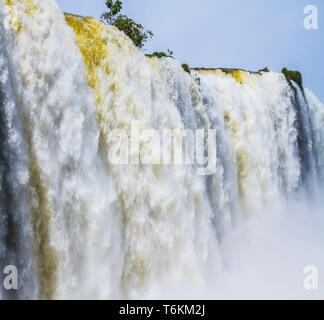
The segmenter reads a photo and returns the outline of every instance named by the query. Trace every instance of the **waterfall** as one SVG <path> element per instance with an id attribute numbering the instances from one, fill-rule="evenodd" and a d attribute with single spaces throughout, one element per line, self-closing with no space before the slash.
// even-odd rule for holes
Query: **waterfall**
<path id="1" fill-rule="evenodd" d="M 0 273 L 5 265 L 16 265 L 19 272 L 19 289 L 13 293 L 0 287 L 0 298 L 37 299 L 105 299 L 163 297 L 171 287 L 189 288 L 218 287 L 219 275 L 231 264 L 233 235 L 236 229 L 258 216 L 285 215 L 289 204 L 301 197 L 307 198 L 320 193 L 324 177 L 324 106 L 309 89 L 300 89 L 296 83 L 289 84 L 282 73 L 216 69 L 192 69 L 189 75 L 174 58 L 147 57 L 134 46 L 129 38 L 114 27 L 104 25 L 93 18 L 61 13 L 54 0 L 0 0 L 0 147 Z M 179 135 L 163 146 L 169 151 L 187 132 L 215 132 L 214 140 L 207 133 L 202 137 L 206 150 L 215 160 L 215 169 L 210 173 L 196 163 L 179 164 L 158 162 L 146 164 L 141 157 L 161 148 L 161 141 L 152 134 L 149 141 L 138 137 L 138 146 L 130 149 L 126 157 L 131 163 L 111 163 L 112 133 L 121 130 L 130 134 L 135 131 L 161 133 L 167 129 Z M 126 135 L 126 143 L 135 138 Z"/>

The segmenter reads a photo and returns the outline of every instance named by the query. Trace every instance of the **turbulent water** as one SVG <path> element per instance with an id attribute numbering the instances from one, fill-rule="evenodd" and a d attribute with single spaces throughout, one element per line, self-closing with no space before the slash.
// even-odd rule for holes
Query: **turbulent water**
<path id="1" fill-rule="evenodd" d="M 0 298 L 42 299 L 109 299 L 128 298 L 260 296 L 261 292 L 266 296 L 292 296 L 303 284 L 303 268 L 293 279 L 283 280 L 276 287 L 272 282 L 282 270 L 289 276 L 309 263 L 323 268 L 324 239 L 321 235 L 324 219 L 320 212 L 324 177 L 324 106 L 310 90 L 289 85 L 283 74 L 271 72 L 254 73 L 224 70 L 191 70 L 191 76 L 172 58 L 159 59 L 144 56 L 124 34 L 93 19 L 63 14 L 53 0 L 0 0 L 0 191 L 0 275 L 4 265 L 14 265 L 18 267 L 19 289 L 11 292 L 0 287 Z M 198 174 L 202 168 L 195 164 L 112 164 L 109 156 L 111 145 L 110 133 L 117 129 L 132 130 L 134 123 L 140 131 L 147 129 L 175 129 L 180 132 L 214 129 L 217 137 L 210 143 L 208 152 L 216 156 L 216 167 L 212 174 Z M 138 151 L 142 154 L 161 144 L 153 139 L 148 143 L 140 141 Z M 136 160 L 136 150 L 131 150 L 129 157 Z M 250 287 L 250 292 L 238 292 Z M 301 290 L 301 297 L 308 292 Z"/>

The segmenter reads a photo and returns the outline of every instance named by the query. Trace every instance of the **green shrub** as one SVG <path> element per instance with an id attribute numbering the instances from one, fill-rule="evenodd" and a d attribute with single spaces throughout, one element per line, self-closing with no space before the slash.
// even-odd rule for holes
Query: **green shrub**
<path id="1" fill-rule="evenodd" d="M 158 58 L 167 57 L 167 54 L 164 52 L 153 52 L 153 56 L 157 57 Z"/>
<path id="2" fill-rule="evenodd" d="M 117 27 L 121 31 L 122 31 L 133 41 L 134 45 L 140 49 L 142 49 L 144 45 L 147 41 L 153 37 L 153 33 L 150 31 L 145 31 L 144 27 L 125 15 L 119 14 L 122 9 L 122 0 L 107 0 L 106 5 L 109 11 L 105 12 L 101 15 L 101 20 L 106 23 L 113 26 Z"/>
<path id="3" fill-rule="evenodd" d="M 182 64 L 182 67 L 184 71 L 190 74 L 191 72 L 190 73 L 190 69 L 188 65 L 189 64 Z"/>
<path id="4" fill-rule="evenodd" d="M 168 49 L 167 48 L 167 53 L 163 52 L 164 51 L 159 52 L 155 51 L 157 52 L 153 52 L 153 56 L 160 58 L 165 57 L 169 57 L 173 58 L 172 55 L 173 55 L 173 51 L 172 51 Z"/>
<path id="5" fill-rule="evenodd" d="M 294 71 L 286 69 L 288 68 L 283 68 L 282 71 L 283 75 L 284 74 L 287 81 L 292 88 L 295 89 L 293 85 L 292 86 L 292 81 L 293 81 L 298 84 L 298 85 L 303 92 L 303 87 L 302 76 L 300 72 L 298 71 Z"/>
<path id="6" fill-rule="evenodd" d="M 270 72 L 268 68 L 266 66 L 265 68 L 261 69 L 258 71 L 259 73 L 262 72 Z"/>

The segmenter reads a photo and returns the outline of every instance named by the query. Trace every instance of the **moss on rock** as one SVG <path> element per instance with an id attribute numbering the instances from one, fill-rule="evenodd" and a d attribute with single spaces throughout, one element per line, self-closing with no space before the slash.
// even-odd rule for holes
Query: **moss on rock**
<path id="1" fill-rule="evenodd" d="M 303 92 L 303 87 L 302 76 L 300 72 L 298 71 L 294 71 L 286 69 L 288 68 L 283 68 L 282 71 L 287 81 L 291 87 L 295 90 L 294 85 L 293 87 L 292 81 L 293 81 L 298 84 L 298 85 Z"/>
<path id="2" fill-rule="evenodd" d="M 182 64 L 182 67 L 184 71 L 190 74 L 191 72 L 190 73 L 190 69 L 188 65 L 189 64 Z"/>

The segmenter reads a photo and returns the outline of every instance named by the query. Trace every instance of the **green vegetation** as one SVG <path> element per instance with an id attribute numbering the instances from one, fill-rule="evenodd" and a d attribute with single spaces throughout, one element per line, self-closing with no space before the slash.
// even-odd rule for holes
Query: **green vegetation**
<path id="1" fill-rule="evenodd" d="M 270 72 L 268 68 L 266 66 L 265 68 L 261 69 L 258 71 L 259 73 L 262 72 Z"/>
<path id="2" fill-rule="evenodd" d="M 182 67 L 184 71 L 190 74 L 191 72 L 190 73 L 190 69 L 188 65 L 189 64 L 182 64 Z"/>
<path id="3" fill-rule="evenodd" d="M 121 31 L 122 31 L 133 41 L 134 45 L 140 49 L 142 49 L 147 41 L 153 37 L 153 33 L 150 31 L 145 31 L 144 27 L 140 24 L 138 24 L 133 20 L 124 15 L 120 14 L 122 7 L 122 1 L 118 0 L 107 0 L 106 5 L 109 10 L 108 12 L 104 12 L 101 17 L 102 21 L 110 25 L 117 27 Z"/>
<path id="4" fill-rule="evenodd" d="M 283 68 L 282 71 L 282 72 L 285 76 L 287 81 L 291 87 L 295 90 L 294 85 L 293 87 L 292 81 L 293 81 L 298 84 L 298 85 L 303 92 L 302 74 L 298 71 L 295 71 L 287 70 L 287 68 Z"/>
<path id="5" fill-rule="evenodd" d="M 157 57 L 158 58 L 167 57 L 167 54 L 164 52 L 153 52 L 153 56 Z"/>
<path id="6" fill-rule="evenodd" d="M 160 58 L 165 57 L 171 57 L 172 59 L 173 52 L 174 51 L 172 51 L 168 49 L 167 48 L 167 53 L 163 52 L 164 51 L 159 52 L 155 51 L 157 52 L 153 52 L 153 56 Z"/>

